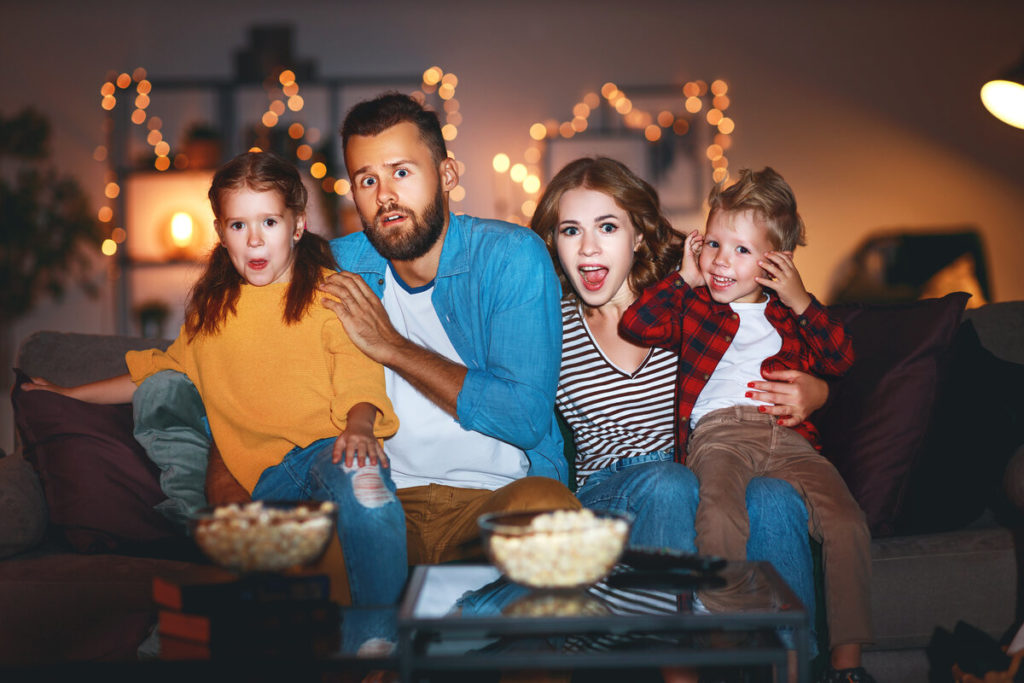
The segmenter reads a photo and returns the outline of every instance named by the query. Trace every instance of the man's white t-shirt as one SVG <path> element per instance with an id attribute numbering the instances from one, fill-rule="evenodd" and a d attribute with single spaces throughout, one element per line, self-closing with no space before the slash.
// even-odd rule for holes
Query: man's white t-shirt
<path id="1" fill-rule="evenodd" d="M 440 408 L 394 371 L 385 367 L 386 390 L 400 422 L 399 431 L 384 442 L 384 449 L 389 459 L 393 481 L 399 489 L 433 483 L 456 487 L 494 490 L 526 476 L 530 462 L 523 450 L 487 435 L 462 428 L 454 418 Z M 465 365 L 448 338 L 432 304 L 433 282 L 421 288 L 409 288 L 388 266 L 382 302 L 393 326 L 405 338 L 455 363 Z"/>

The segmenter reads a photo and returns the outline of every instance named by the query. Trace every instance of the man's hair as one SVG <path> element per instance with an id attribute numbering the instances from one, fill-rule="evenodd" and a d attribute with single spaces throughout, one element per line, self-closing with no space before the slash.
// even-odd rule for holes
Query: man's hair
<path id="1" fill-rule="evenodd" d="M 439 121 L 436 113 L 425 108 L 420 102 L 408 95 L 392 91 L 383 94 L 371 100 L 362 101 L 350 109 L 340 129 L 343 150 L 347 149 L 348 140 L 353 136 L 374 136 L 400 123 L 407 122 L 412 123 L 418 128 L 420 137 L 430 150 L 435 163 L 440 164 L 447 156 L 447 150 Z"/>
<path id="2" fill-rule="evenodd" d="M 753 209 L 755 220 L 764 224 L 774 249 L 782 251 L 793 251 L 796 246 L 805 244 L 805 226 L 798 212 L 794 193 L 783 177 L 770 167 L 757 172 L 746 169 L 740 170 L 738 181 L 723 190 L 721 185 L 714 186 L 708 198 L 709 210 L 709 220 L 716 211 L 739 212 Z"/>
<path id="3" fill-rule="evenodd" d="M 578 188 L 590 189 L 607 195 L 627 214 L 632 224 L 643 239 L 637 248 L 628 280 L 631 290 L 637 295 L 678 267 L 682 253 L 682 241 L 662 212 L 657 191 L 618 160 L 602 157 L 594 158 L 584 157 L 571 162 L 561 169 L 548 184 L 531 220 L 530 227 L 545 240 L 563 286 L 563 294 L 578 299 L 560 265 L 556 247 L 559 218 L 558 212 L 561 199 L 566 192 Z"/>

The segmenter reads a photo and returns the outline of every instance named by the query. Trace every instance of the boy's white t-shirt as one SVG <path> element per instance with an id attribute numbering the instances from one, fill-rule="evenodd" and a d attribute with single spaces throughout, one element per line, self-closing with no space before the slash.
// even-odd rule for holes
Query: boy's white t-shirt
<path id="1" fill-rule="evenodd" d="M 454 418 L 440 408 L 394 371 L 385 367 L 386 391 L 399 419 L 398 433 L 384 441 L 384 449 L 389 459 L 393 482 L 400 489 L 433 483 L 456 487 L 495 490 L 527 475 L 529 460 L 522 449 L 484 434 L 462 428 Z M 398 332 L 411 341 L 440 355 L 453 362 L 465 365 L 451 343 L 432 305 L 433 284 L 411 290 L 388 266 L 382 302 L 392 324 Z"/>
<path id="2" fill-rule="evenodd" d="M 691 429 L 695 428 L 702 417 L 711 411 L 736 405 L 761 405 L 766 403 L 745 397 L 745 393 L 750 390 L 747 384 L 752 381 L 762 381 L 761 365 L 764 360 L 775 355 L 781 350 L 782 342 L 781 336 L 764 314 L 769 300 L 758 303 L 733 303 L 729 304 L 740 320 L 738 329 L 731 343 L 696 400 L 690 418 Z"/>

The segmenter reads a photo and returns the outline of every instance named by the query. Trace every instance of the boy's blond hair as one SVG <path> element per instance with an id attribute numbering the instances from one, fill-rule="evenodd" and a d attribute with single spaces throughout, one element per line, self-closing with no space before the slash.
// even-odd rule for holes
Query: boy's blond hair
<path id="1" fill-rule="evenodd" d="M 738 181 L 726 188 L 716 184 L 708 197 L 709 219 L 717 211 L 735 212 L 753 209 L 756 221 L 765 225 L 774 249 L 781 251 L 793 251 L 796 246 L 805 244 L 805 226 L 797 210 L 795 195 L 786 181 L 769 166 L 757 172 L 746 169 L 740 170 Z"/>

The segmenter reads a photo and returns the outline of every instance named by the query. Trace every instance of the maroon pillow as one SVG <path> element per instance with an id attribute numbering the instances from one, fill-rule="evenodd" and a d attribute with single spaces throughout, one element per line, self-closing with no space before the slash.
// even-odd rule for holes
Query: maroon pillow
<path id="1" fill-rule="evenodd" d="M 47 502 L 50 524 L 79 552 L 103 552 L 129 549 L 135 545 L 181 536 L 153 506 L 167 498 L 159 486 L 159 471 L 133 437 L 132 405 L 101 405 L 86 403 L 51 392 L 21 390 L 20 385 L 29 379 L 18 370 L 12 396 L 15 420 L 25 457 L 35 468 L 40 478 Z"/>
<path id="2" fill-rule="evenodd" d="M 831 313 L 839 318 L 852 336 L 856 357 L 852 370 L 832 385 L 829 405 L 811 418 L 821 432 L 824 453 L 836 466 L 865 513 L 873 535 L 879 537 L 893 534 L 912 471 L 924 448 L 926 434 L 931 424 L 937 392 L 946 368 L 951 345 L 969 295 L 959 292 L 937 299 L 928 299 L 906 304 L 878 305 L 849 304 L 828 307 Z"/>

